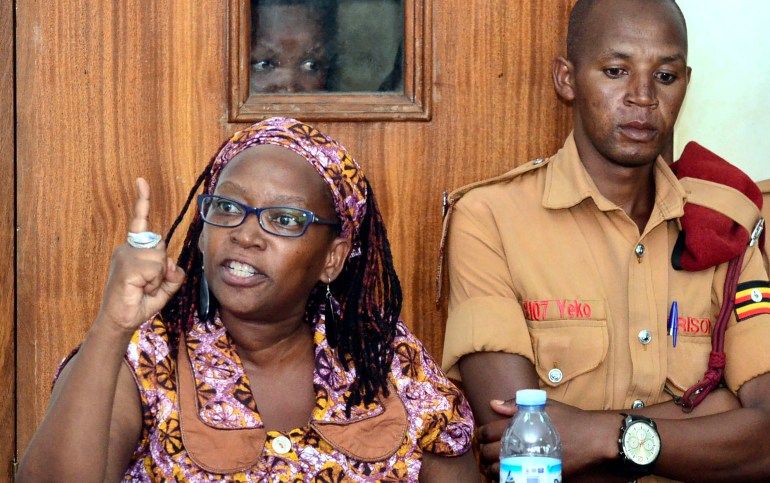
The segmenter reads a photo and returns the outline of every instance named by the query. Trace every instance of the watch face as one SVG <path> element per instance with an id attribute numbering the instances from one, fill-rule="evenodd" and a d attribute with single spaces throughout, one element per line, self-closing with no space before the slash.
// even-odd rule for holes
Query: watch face
<path id="1" fill-rule="evenodd" d="M 644 421 L 635 421 L 628 426 L 623 436 L 623 450 L 627 459 L 633 461 L 636 465 L 644 466 L 648 465 L 655 461 L 659 454 L 661 445 L 659 436 L 656 430 Z"/>

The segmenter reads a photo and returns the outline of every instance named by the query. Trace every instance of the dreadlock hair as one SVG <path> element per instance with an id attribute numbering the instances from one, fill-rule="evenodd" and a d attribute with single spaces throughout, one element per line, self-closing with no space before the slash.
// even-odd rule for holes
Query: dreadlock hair
<path id="1" fill-rule="evenodd" d="M 349 258 L 343 270 L 330 286 L 340 305 L 339 314 L 334 319 L 325 321 L 327 341 L 336 350 L 339 361 L 345 367 L 355 369 L 357 378 L 351 385 L 346 404 L 346 413 L 349 418 L 353 405 L 372 403 L 380 392 L 385 396 L 389 395 L 388 378 L 394 354 L 393 341 L 396 335 L 402 304 L 401 285 L 395 269 L 385 227 L 370 182 L 364 176 L 363 181 L 366 187 L 366 212 L 359 229 L 360 255 Z M 181 334 L 189 330 L 193 315 L 198 308 L 200 280 L 203 275 L 202 265 L 203 257 L 197 246 L 204 223 L 197 212 L 189 228 L 177 263 L 187 275 L 181 288 L 160 312 L 167 329 L 171 354 L 175 359 Z M 168 232 L 165 240 L 168 244 L 202 183 L 206 190 L 210 187 L 215 156 L 197 179 L 179 215 Z M 322 285 L 318 284 L 310 294 L 305 311 L 305 323 L 313 324 L 327 303 Z M 208 316 L 213 317 L 213 309 Z"/>
<path id="2" fill-rule="evenodd" d="M 346 405 L 346 415 L 350 415 L 351 407 L 360 403 L 370 404 L 381 391 L 386 397 L 389 393 L 387 383 L 394 352 L 392 347 L 402 306 L 402 294 L 400 282 L 395 269 L 385 226 L 369 181 L 364 177 L 366 189 L 366 213 L 360 227 L 359 235 L 361 256 L 349 258 L 340 276 L 330 285 L 340 304 L 340 315 L 334 320 L 326 320 L 326 335 L 331 347 L 335 348 L 340 362 L 346 367 L 355 367 L 357 379 L 352 383 Z M 311 295 L 305 317 L 313 317 L 325 302 L 322 290 L 318 288 Z"/>
<path id="3" fill-rule="evenodd" d="M 172 358 L 176 358 L 180 338 L 182 333 L 186 332 L 190 327 L 190 322 L 194 313 L 198 310 L 200 281 L 203 274 L 203 257 L 198 248 L 198 243 L 204 222 L 197 212 L 190 226 L 177 262 L 177 265 L 185 271 L 186 277 L 181 287 L 161 311 L 161 317 L 166 327 L 169 341 L 169 347 Z M 176 229 L 184 217 L 201 184 L 208 186 L 211 181 L 211 170 L 216 160 L 216 156 L 211 159 L 199 176 L 191 189 L 180 213 L 173 223 L 165 238 L 166 245 L 168 245 Z"/>

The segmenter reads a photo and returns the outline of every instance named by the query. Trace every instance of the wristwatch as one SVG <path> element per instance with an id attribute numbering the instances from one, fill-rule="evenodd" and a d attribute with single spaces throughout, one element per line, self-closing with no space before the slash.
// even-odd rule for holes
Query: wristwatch
<path id="1" fill-rule="evenodd" d="M 620 461 L 616 468 L 619 476 L 641 477 L 652 474 L 653 469 L 661 450 L 661 440 L 655 423 L 652 419 L 640 416 L 621 413 L 624 418 L 620 429 L 619 446 L 619 453 Z"/>

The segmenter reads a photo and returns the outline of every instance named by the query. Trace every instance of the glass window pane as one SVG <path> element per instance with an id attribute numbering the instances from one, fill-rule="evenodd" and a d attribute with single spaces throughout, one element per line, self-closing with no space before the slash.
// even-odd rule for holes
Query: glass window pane
<path id="1" fill-rule="evenodd" d="M 403 92 L 404 11 L 403 0 L 250 0 L 251 22 L 249 68 L 249 84 L 251 94 L 319 92 Z"/>

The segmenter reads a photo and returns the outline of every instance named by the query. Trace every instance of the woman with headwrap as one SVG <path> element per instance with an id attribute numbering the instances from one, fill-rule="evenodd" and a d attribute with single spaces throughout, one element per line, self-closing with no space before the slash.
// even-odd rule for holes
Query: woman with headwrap
<path id="1" fill-rule="evenodd" d="M 166 239 L 170 239 L 202 182 L 204 188 L 177 264 L 168 257 L 160 237 L 148 231 L 149 185 L 138 179 L 138 195 L 127 244 L 115 249 L 101 310 L 76 355 L 62 365 L 47 414 L 30 445 L 19 472 L 19 481 L 167 481 L 479 481 L 470 446 L 474 423 L 467 403 L 400 319 L 401 293 L 384 227 L 370 186 L 358 165 L 341 145 L 308 125 L 289 119 L 273 118 L 233 135 L 200 177 Z"/>

